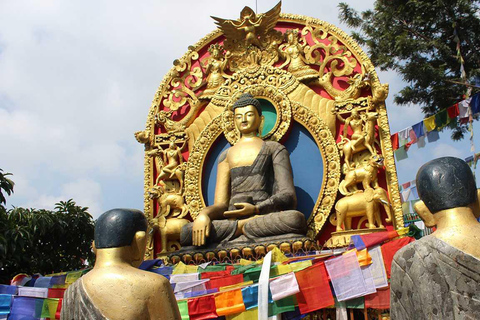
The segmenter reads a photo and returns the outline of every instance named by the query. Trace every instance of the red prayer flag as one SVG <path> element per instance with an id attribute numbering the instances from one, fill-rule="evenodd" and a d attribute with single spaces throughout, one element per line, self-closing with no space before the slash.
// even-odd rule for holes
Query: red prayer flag
<path id="1" fill-rule="evenodd" d="M 396 134 L 391 135 L 391 139 L 392 147 L 393 151 L 397 150 L 399 148 L 399 144 L 398 133 L 394 133 Z"/>
<path id="2" fill-rule="evenodd" d="M 60 298 L 59 301 L 55 315 L 55 319 L 60 319 L 60 317 L 62 306 L 63 298 Z"/>
<path id="3" fill-rule="evenodd" d="M 372 247 L 372 246 L 383 243 L 384 241 L 392 239 L 396 237 L 398 237 L 398 233 L 395 231 L 386 231 L 384 232 L 380 232 L 363 235 L 360 236 L 365 245 L 366 248 Z"/>
<path id="4" fill-rule="evenodd" d="M 402 185 L 403 189 L 406 189 L 410 187 L 411 183 L 412 182 L 408 182 L 403 184 Z"/>
<path id="5" fill-rule="evenodd" d="M 239 275 L 222 276 L 220 277 L 210 278 L 210 281 L 206 282 L 206 285 L 207 289 L 213 289 L 236 284 L 244 282 L 243 281 L 243 274 L 237 274 Z"/>
<path id="6" fill-rule="evenodd" d="M 365 299 L 365 308 L 378 309 L 390 309 L 390 287 L 386 287 L 386 288 L 379 289 L 378 288 L 376 293 L 371 294 L 364 297 Z"/>
<path id="7" fill-rule="evenodd" d="M 450 119 L 453 119 L 459 116 L 459 107 L 457 102 L 455 105 L 448 108 L 447 107 L 447 112 Z"/>
<path id="8" fill-rule="evenodd" d="M 231 270 L 223 270 L 225 271 L 221 271 L 205 272 L 201 273 L 201 279 L 208 279 L 222 277 L 227 277 L 231 275 Z"/>
<path id="9" fill-rule="evenodd" d="M 387 277 L 390 278 L 391 274 L 391 266 L 393 259 L 394 256 L 397 251 L 406 245 L 414 241 L 414 238 L 409 237 L 405 237 L 403 238 L 397 239 L 386 243 L 381 246 L 382 254 L 387 274 Z"/>
<path id="10" fill-rule="evenodd" d="M 324 262 L 321 262 L 305 269 L 294 273 L 299 286 L 300 292 L 296 294 L 298 305 L 301 313 L 304 314 L 334 305 L 334 299 L 330 287 L 327 273 Z"/>
<path id="11" fill-rule="evenodd" d="M 64 288 L 49 288 L 48 291 L 48 298 L 63 298 L 65 290 L 67 290 Z"/>
<path id="12" fill-rule="evenodd" d="M 191 320 L 200 320 L 216 318 L 219 316 L 216 313 L 215 299 L 213 295 L 205 296 L 193 299 L 188 299 L 188 310 L 189 316 Z"/>

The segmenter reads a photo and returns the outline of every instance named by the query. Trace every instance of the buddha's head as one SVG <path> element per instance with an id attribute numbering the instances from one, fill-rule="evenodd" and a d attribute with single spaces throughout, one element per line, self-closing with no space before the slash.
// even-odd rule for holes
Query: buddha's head
<path id="1" fill-rule="evenodd" d="M 249 93 L 243 93 L 240 97 L 233 105 L 234 116 L 234 120 L 236 128 L 240 131 L 241 135 L 256 135 L 261 133 L 260 130 L 263 119 L 261 107 L 260 102 L 256 99 Z"/>
<path id="2" fill-rule="evenodd" d="M 127 247 L 131 247 L 131 256 L 132 265 L 137 266 L 142 262 L 146 247 L 146 239 L 147 221 L 142 211 L 131 209 L 112 209 L 102 214 L 97 220 L 95 225 L 94 240 L 94 246 L 95 250 Z"/>

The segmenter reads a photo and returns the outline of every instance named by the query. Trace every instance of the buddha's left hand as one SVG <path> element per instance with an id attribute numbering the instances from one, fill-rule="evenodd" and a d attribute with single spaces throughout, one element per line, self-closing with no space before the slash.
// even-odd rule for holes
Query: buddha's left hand
<path id="1" fill-rule="evenodd" d="M 241 203 L 234 203 L 234 206 L 238 209 L 224 212 L 224 216 L 227 218 L 241 218 L 248 217 L 253 215 L 258 214 L 258 210 L 256 206 L 252 204 L 243 202 Z"/>

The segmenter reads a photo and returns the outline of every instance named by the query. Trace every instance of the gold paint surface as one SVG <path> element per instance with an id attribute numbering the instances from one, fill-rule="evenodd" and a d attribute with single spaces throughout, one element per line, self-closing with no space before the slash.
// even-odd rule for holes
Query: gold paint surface
<path id="1" fill-rule="evenodd" d="M 308 221 L 309 236 L 313 238 L 320 233 L 337 200 L 337 190 L 341 184 L 344 194 L 379 189 L 376 174 L 367 168 L 370 155 L 383 158 L 390 209 L 395 227 L 403 227 L 403 221 L 397 177 L 386 110 L 384 102 L 388 93 L 388 85 L 380 83 L 373 65 L 357 43 L 340 29 L 324 21 L 304 16 L 280 13 L 280 4 L 265 14 L 257 14 L 245 8 L 238 20 L 215 19 L 220 27 L 189 48 L 185 55 L 175 61 L 173 67 L 164 77 L 154 97 L 147 118 L 145 130 L 136 133 L 137 140 L 145 146 L 144 211 L 151 221 L 148 235 L 150 239 L 146 257 L 153 258 L 153 238 L 155 231 L 160 233 L 162 253 L 178 250 L 179 230 L 189 215 L 193 220 L 204 206 L 201 183 L 205 158 L 216 139 L 222 134 L 234 145 L 240 136 L 234 124 L 231 106 L 242 93 L 247 92 L 271 102 L 277 110 L 278 121 L 265 140 L 280 141 L 288 131 L 293 121 L 300 123 L 312 134 L 324 159 L 324 180 L 313 211 Z M 186 146 L 190 157 L 177 166 L 183 175 L 183 185 L 179 186 L 181 179 L 158 179 L 159 174 L 170 161 L 157 161 L 161 143 L 174 140 L 178 148 Z M 340 118 L 356 133 L 353 137 L 343 131 L 339 146 L 335 141 L 337 122 Z M 161 206 L 171 202 L 174 208 L 154 220 L 154 206 Z M 297 27 L 283 33 L 274 29 L 276 24 L 294 23 Z M 349 86 L 342 90 L 332 85 L 335 78 L 342 78 Z M 187 112 L 181 120 L 175 121 L 172 114 L 185 108 Z M 365 172 L 370 180 L 351 178 L 353 172 Z M 172 191 L 179 191 L 183 199 L 165 200 Z M 319 86 L 333 99 L 319 95 L 316 91 Z M 351 118 L 354 108 L 360 115 L 360 120 Z M 170 228 L 166 228 L 170 219 L 177 219 Z M 198 53 L 206 51 L 211 55 L 201 57 Z M 164 133 L 156 134 L 161 127 Z M 158 189 L 163 184 L 164 192 Z"/>

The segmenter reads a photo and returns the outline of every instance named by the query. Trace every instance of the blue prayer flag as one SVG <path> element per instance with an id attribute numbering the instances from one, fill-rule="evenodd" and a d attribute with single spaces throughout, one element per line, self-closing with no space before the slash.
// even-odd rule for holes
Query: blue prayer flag
<path id="1" fill-rule="evenodd" d="M 34 287 L 49 288 L 51 287 L 50 283 L 52 279 L 52 277 L 39 277 L 35 282 L 35 283 Z"/>
<path id="2" fill-rule="evenodd" d="M 355 248 L 359 251 L 365 249 L 366 247 L 362 239 L 359 235 L 355 235 L 351 236 L 351 239 L 354 244 Z"/>
<path id="3" fill-rule="evenodd" d="M 17 294 L 17 286 L 5 285 L 0 284 L 0 294 L 8 294 L 13 295 Z"/>
<path id="4" fill-rule="evenodd" d="M 10 294 L 0 294 L 0 315 L 8 315 L 10 312 L 11 305 L 12 299 L 12 295 Z"/>
<path id="5" fill-rule="evenodd" d="M 471 100 L 470 105 L 472 112 L 472 114 L 475 114 L 480 112 L 480 93 L 478 93 L 474 95 Z"/>
<path id="6" fill-rule="evenodd" d="M 242 295 L 246 310 L 249 310 L 258 307 L 258 284 L 256 284 L 243 288 L 242 289 Z"/>
<path id="7" fill-rule="evenodd" d="M 423 120 L 422 122 L 421 120 L 420 122 L 412 126 L 412 128 L 417 138 L 417 139 L 425 135 L 424 126 Z"/>
<path id="8" fill-rule="evenodd" d="M 9 319 L 24 319 L 28 320 L 32 319 L 36 319 L 36 298 L 26 297 L 21 297 L 18 296 L 14 297 L 9 318 Z"/>
<path id="9" fill-rule="evenodd" d="M 428 131 L 427 136 L 428 142 L 431 143 L 437 141 L 439 138 L 439 134 L 437 130 L 434 130 L 429 132 Z"/>

